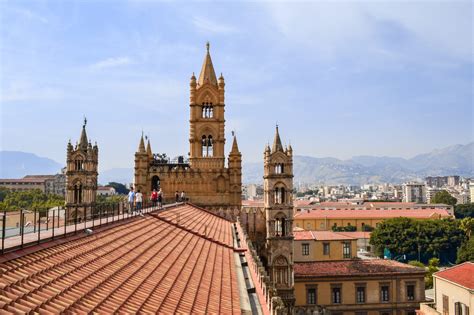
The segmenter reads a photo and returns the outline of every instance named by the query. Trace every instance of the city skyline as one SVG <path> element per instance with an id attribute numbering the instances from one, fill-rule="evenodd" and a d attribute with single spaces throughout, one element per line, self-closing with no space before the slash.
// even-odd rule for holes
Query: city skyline
<path id="1" fill-rule="evenodd" d="M 207 39 L 211 44 L 211 54 L 217 74 L 222 72 L 226 80 L 226 153 L 231 149 L 231 130 L 236 130 L 244 162 L 260 161 L 265 144 L 272 140 L 274 125 L 278 123 L 298 155 L 329 156 L 345 159 L 359 155 L 409 157 L 454 144 L 465 144 L 474 140 L 472 127 L 472 35 L 472 2 L 440 3 L 352 3 L 297 5 L 250 3 L 224 5 L 192 4 L 185 7 L 172 3 L 128 1 L 111 6 L 109 2 L 60 4 L 56 3 L 2 2 L 1 85 L 1 150 L 15 150 L 29 152 L 64 162 L 67 139 L 77 139 L 83 116 L 88 116 L 88 136 L 99 144 L 101 168 L 131 167 L 142 130 L 151 138 L 153 151 L 173 156 L 188 153 L 189 79 L 193 72 L 199 74 Z M 411 12 L 423 9 L 423 16 Z M 86 51 L 80 47 L 94 47 Z"/>

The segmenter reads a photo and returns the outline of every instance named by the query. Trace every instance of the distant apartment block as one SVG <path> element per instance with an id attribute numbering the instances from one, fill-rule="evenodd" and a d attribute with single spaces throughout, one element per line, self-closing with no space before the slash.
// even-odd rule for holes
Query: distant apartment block
<path id="1" fill-rule="evenodd" d="M 98 186 L 97 189 L 96 194 L 99 196 L 109 196 L 116 195 L 116 191 L 115 188 L 108 186 Z"/>
<path id="2" fill-rule="evenodd" d="M 60 174 L 52 175 L 28 175 L 20 179 L 0 179 L 0 187 L 4 187 L 12 191 L 22 191 L 33 190 L 38 189 L 45 193 L 50 194 L 54 194 L 64 196 L 65 194 L 65 177 L 64 172 Z"/>
<path id="3" fill-rule="evenodd" d="M 424 183 L 410 182 L 411 183 L 407 183 L 403 184 L 403 202 L 405 202 L 426 203 L 426 186 Z"/>

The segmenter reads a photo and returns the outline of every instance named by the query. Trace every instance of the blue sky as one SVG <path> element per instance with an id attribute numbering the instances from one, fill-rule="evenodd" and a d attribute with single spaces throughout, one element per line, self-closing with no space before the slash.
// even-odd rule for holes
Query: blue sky
<path id="1" fill-rule="evenodd" d="M 0 1 L 0 58 L 1 150 L 26 150 L 64 163 L 67 139 L 78 140 L 84 114 L 88 119 L 88 135 L 100 145 L 100 168 L 131 167 L 142 129 L 149 135 L 155 152 L 166 152 L 172 156 L 188 153 L 189 79 L 193 71 L 198 75 L 205 53 L 205 43 L 209 39 L 215 70 L 226 78 L 226 116 L 227 152 L 231 147 L 230 132 L 236 130 L 244 161 L 261 160 L 265 143 L 271 141 L 277 121 L 284 142 L 291 141 L 295 154 L 347 158 L 356 155 L 383 155 L 407 157 L 449 145 L 473 141 L 473 5 L 471 1 L 451 1 L 287 2 L 265 1 L 258 2 L 90 1 Z"/>

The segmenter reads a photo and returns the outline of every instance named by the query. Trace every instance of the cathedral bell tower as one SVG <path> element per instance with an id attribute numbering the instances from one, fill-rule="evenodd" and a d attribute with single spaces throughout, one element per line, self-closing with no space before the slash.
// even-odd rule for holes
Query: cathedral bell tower
<path id="1" fill-rule="evenodd" d="M 264 154 L 264 203 L 266 215 L 266 251 L 268 270 L 272 283 L 276 287 L 278 296 L 279 295 L 290 313 L 295 303 L 294 292 L 293 249 L 293 202 L 292 198 L 293 184 L 293 155 L 291 145 L 284 150 L 282 145 L 277 125 L 272 149 L 267 145 Z"/>
<path id="2" fill-rule="evenodd" d="M 67 157 L 66 186 L 67 190 L 66 195 L 66 206 L 68 209 L 68 220 L 77 219 L 82 221 L 85 217 L 86 209 L 95 207 L 97 186 L 98 166 L 98 148 L 96 143 L 94 146 L 87 140 L 86 127 L 87 120 L 85 118 L 79 142 L 74 147 L 69 140 L 67 147 Z"/>
<path id="3" fill-rule="evenodd" d="M 206 44 L 207 51 L 198 80 L 193 74 L 191 78 L 190 85 L 190 166 L 195 169 L 223 169 L 225 164 L 224 145 L 225 147 L 224 91 L 225 83 L 222 74 L 217 80 L 209 50 L 209 43 Z"/>

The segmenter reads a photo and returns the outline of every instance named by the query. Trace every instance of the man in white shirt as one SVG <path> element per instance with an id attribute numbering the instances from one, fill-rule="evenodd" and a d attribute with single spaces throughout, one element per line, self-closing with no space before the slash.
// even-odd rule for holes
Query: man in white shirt
<path id="1" fill-rule="evenodd" d="M 135 195 L 136 207 L 137 212 L 141 214 L 142 214 L 142 208 L 143 196 L 139 189 Z"/>
<path id="2" fill-rule="evenodd" d="M 133 210 L 135 198 L 135 193 L 133 188 L 132 186 L 128 195 L 129 211 L 130 214 Z"/>

